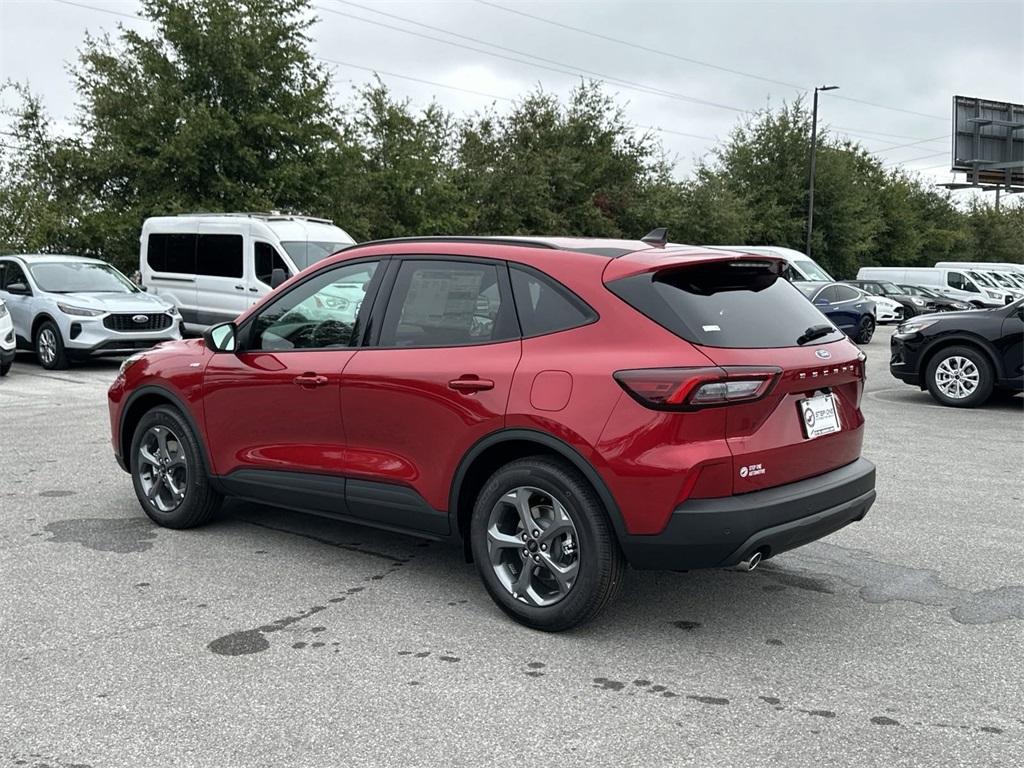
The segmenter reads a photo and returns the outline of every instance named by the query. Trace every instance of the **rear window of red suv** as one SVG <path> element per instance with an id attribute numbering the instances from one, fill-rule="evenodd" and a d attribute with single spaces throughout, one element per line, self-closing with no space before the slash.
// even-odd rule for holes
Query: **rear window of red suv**
<path id="1" fill-rule="evenodd" d="M 778 274 L 774 264 L 750 262 L 708 262 L 628 277 L 608 283 L 609 289 L 627 303 L 652 320 L 683 339 L 702 346 L 730 348 L 770 348 L 798 346 L 798 339 L 812 327 L 831 324 L 799 290 Z M 833 342 L 843 338 L 843 333 L 834 328 L 829 334 L 813 339 L 817 344 Z"/>

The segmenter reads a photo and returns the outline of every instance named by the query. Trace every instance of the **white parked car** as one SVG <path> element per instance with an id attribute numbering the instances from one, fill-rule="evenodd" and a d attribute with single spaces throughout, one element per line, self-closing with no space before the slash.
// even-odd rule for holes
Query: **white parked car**
<path id="1" fill-rule="evenodd" d="M 180 315 L 163 299 L 143 292 L 115 268 L 101 260 L 79 256 L 37 255 L 0 256 L 0 296 L 10 313 L 17 343 L 26 349 L 34 349 L 41 365 L 48 369 L 63 369 L 71 359 L 113 355 L 125 355 L 149 348 L 162 341 L 180 339 Z"/>
<path id="2" fill-rule="evenodd" d="M 1004 306 L 1007 293 L 982 287 L 969 276 L 964 269 L 915 267 L 860 267 L 857 276 L 857 280 L 882 280 L 900 284 L 909 284 L 929 287 L 947 297 L 970 304 L 977 308 L 994 308 Z"/>
<path id="3" fill-rule="evenodd" d="M 189 331 L 201 331 L 212 325 L 234 319 L 280 283 L 311 265 L 356 242 L 329 220 L 283 214 L 229 213 L 153 217 L 144 222 L 140 244 L 140 266 L 141 286 L 149 293 L 163 297 L 178 308 Z"/>
<path id="4" fill-rule="evenodd" d="M 0 377 L 7 375 L 13 363 L 16 352 L 16 342 L 12 319 L 4 301 L 0 299 Z"/>
<path id="5" fill-rule="evenodd" d="M 856 286 L 849 286 L 874 302 L 876 309 L 876 320 L 878 324 L 884 324 L 892 322 L 901 322 L 904 315 L 904 309 L 901 304 L 891 299 L 884 296 L 872 294 Z"/>

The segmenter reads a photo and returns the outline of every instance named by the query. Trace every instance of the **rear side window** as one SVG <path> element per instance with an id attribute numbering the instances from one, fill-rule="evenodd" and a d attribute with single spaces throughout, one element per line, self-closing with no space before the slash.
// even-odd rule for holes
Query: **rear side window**
<path id="1" fill-rule="evenodd" d="M 207 276 L 238 278 L 243 277 L 243 239 L 241 235 L 212 234 L 199 234 L 196 262 L 196 274 Z"/>
<path id="2" fill-rule="evenodd" d="M 858 299 L 861 295 L 855 290 L 847 286 L 838 285 L 833 287 L 836 295 L 835 301 L 848 301 Z"/>
<path id="3" fill-rule="evenodd" d="M 157 234 L 149 234 L 147 249 L 147 260 L 149 267 L 155 271 L 171 273 L 188 274 L 195 274 L 196 260 L 196 250 L 197 234 L 183 233 Z"/>
<path id="4" fill-rule="evenodd" d="M 289 270 L 279 254 L 273 246 L 266 242 L 255 241 L 254 248 L 255 272 L 257 279 L 269 286 L 271 282 L 273 269 L 281 269 L 289 276 Z"/>
<path id="5" fill-rule="evenodd" d="M 385 313 L 379 344 L 384 347 L 440 347 L 482 344 L 518 337 L 511 303 L 502 294 L 496 265 L 453 261 L 405 261 L 401 266 Z"/>
<path id="6" fill-rule="evenodd" d="M 797 339 L 810 327 L 824 324 L 824 317 L 796 288 L 778 274 L 776 265 L 736 262 L 711 262 L 625 278 L 609 283 L 610 290 L 637 310 L 679 337 L 702 346 L 733 348 L 769 348 L 798 346 Z M 835 330 L 827 336 L 815 340 L 818 344 L 843 339 L 843 333 Z"/>
<path id="7" fill-rule="evenodd" d="M 837 294 L 837 290 L 836 286 L 827 286 L 818 293 L 814 298 L 815 303 L 823 301 L 831 303 L 838 301 Z"/>
<path id="8" fill-rule="evenodd" d="M 592 322 L 597 316 L 589 306 L 559 283 L 533 270 L 512 266 L 510 270 L 513 293 L 523 335 L 528 337 L 570 329 Z"/>

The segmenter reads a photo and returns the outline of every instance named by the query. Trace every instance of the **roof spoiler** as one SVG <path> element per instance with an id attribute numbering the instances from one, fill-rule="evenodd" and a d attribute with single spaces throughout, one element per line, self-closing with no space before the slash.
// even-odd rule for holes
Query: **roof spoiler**
<path id="1" fill-rule="evenodd" d="M 668 242 L 668 231 L 667 227 L 660 227 L 652 230 L 640 240 L 643 242 L 656 247 L 665 247 Z"/>

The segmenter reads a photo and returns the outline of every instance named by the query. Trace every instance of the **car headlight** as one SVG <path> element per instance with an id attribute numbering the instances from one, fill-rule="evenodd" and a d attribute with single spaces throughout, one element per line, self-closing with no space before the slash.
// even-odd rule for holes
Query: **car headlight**
<path id="1" fill-rule="evenodd" d="M 124 359 L 119 368 L 118 377 L 123 377 L 128 369 L 133 365 L 143 359 L 143 354 L 134 354 Z"/>
<path id="2" fill-rule="evenodd" d="M 985 289 L 985 293 L 991 298 L 997 299 L 1001 299 L 1003 298 L 1001 294 L 995 291 Z"/>
<path id="3" fill-rule="evenodd" d="M 105 311 L 73 306 L 61 303 L 57 304 L 59 310 L 65 314 L 73 316 L 78 316 L 93 317 L 105 314 Z"/>
<path id="4" fill-rule="evenodd" d="M 934 324 L 936 320 L 911 320 L 901 324 L 897 328 L 896 335 L 901 336 L 910 336 L 920 332 Z"/>
<path id="5" fill-rule="evenodd" d="M 970 305 L 964 304 L 965 303 L 956 302 L 955 304 L 954 302 L 954 307 L 959 310 L 965 310 L 970 309 Z"/>
<path id="6" fill-rule="evenodd" d="M 917 306 L 922 306 L 922 307 L 926 305 L 926 302 L 919 298 L 911 298 L 911 301 Z"/>

